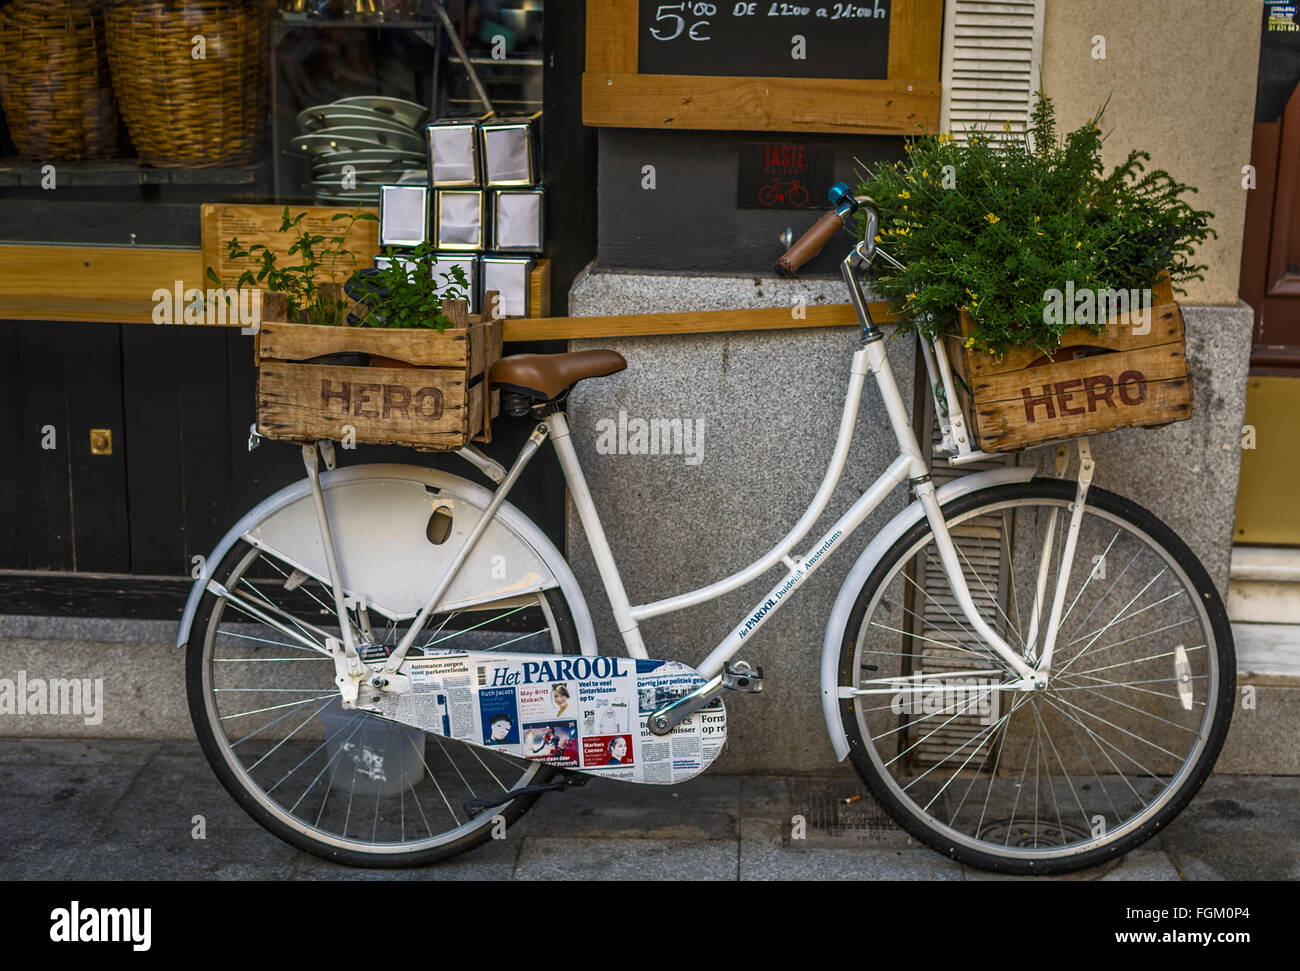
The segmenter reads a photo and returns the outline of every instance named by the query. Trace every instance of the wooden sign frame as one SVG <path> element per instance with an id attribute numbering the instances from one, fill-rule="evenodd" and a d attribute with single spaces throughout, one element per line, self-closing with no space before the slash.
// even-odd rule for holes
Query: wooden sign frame
<path id="1" fill-rule="evenodd" d="M 887 78 L 883 80 L 659 75 L 638 74 L 638 0 L 587 0 L 585 72 L 583 76 L 583 120 L 586 125 L 615 127 L 913 135 L 939 131 L 943 0 L 892 0 Z"/>

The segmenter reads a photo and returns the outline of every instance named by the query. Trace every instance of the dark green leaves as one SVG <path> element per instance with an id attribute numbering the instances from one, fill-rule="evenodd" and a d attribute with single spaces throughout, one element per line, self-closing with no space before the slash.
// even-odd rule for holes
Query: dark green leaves
<path id="1" fill-rule="evenodd" d="M 460 266 L 454 266 L 449 270 L 435 277 L 435 251 L 432 243 L 425 243 L 404 254 L 399 254 L 390 248 L 384 252 L 389 259 L 387 265 L 376 270 L 360 271 L 351 278 L 350 287 L 360 287 L 369 293 L 370 312 L 361 323 L 365 326 L 399 328 L 431 328 L 442 331 L 452 324 L 441 309 L 443 300 L 466 299 L 469 282 Z"/>
<path id="2" fill-rule="evenodd" d="M 289 320 L 336 326 L 344 322 L 348 302 L 339 298 L 331 284 L 337 284 L 341 261 L 354 266 L 356 258 L 344 245 L 356 221 L 377 221 L 377 214 L 358 209 L 350 213 L 335 213 L 330 220 L 345 223 L 339 235 L 327 236 L 307 231 L 302 224 L 307 215 L 305 209 L 293 214 L 287 204 L 282 213 L 279 233 L 295 232 L 295 236 L 285 255 L 298 258 L 290 265 L 281 265 L 277 252 L 260 243 L 245 248 L 233 237 L 227 244 L 227 255 L 230 260 L 250 260 L 256 262 L 256 272 L 246 269 L 236 282 L 237 287 L 256 287 L 285 295 Z M 210 266 L 205 277 L 219 285 L 225 286 Z"/>
<path id="3" fill-rule="evenodd" d="M 907 266 L 901 271 L 877 259 L 871 287 L 888 299 L 905 327 L 915 326 L 928 336 L 958 332 L 961 308 L 974 320 L 974 346 L 999 355 L 1011 347 L 1028 346 L 1049 354 L 1056 349 L 1066 325 L 1043 321 L 1044 296 L 1051 289 L 1079 288 L 1146 288 L 1166 269 L 1174 281 L 1198 278 L 1205 266 L 1192 263 L 1193 250 L 1209 236 L 1211 213 L 1195 209 L 1182 198 L 1190 189 L 1161 170 L 1146 172 L 1147 154 L 1136 151 L 1107 175 L 1101 160 L 1101 113 L 1058 141 L 1053 106 L 1041 93 L 1032 115 L 1032 141 L 1016 133 L 976 134 L 964 146 L 943 135 L 921 137 L 907 144 L 907 159 L 863 173 L 857 192 L 874 197 L 880 216 L 879 245 Z"/>

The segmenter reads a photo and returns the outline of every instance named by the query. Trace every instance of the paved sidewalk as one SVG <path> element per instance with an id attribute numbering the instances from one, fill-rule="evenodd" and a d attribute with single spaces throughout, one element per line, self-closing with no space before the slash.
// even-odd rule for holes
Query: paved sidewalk
<path id="1" fill-rule="evenodd" d="M 0 740 L 0 879 L 335 879 L 432 880 L 668 879 L 677 880 L 967 880 L 998 879 L 952 862 L 912 841 L 876 808 L 868 796 L 846 808 L 839 800 L 863 791 L 853 773 L 813 778 L 707 775 L 678 787 L 643 787 L 603 780 L 560 794 L 548 794 L 507 836 L 440 866 L 402 871 L 375 871 L 344 868 L 297 851 L 266 832 L 242 812 L 217 782 L 194 742 Z M 1214 777 L 1172 826 L 1123 860 L 1066 879 L 1139 880 L 1300 879 L 1300 777 Z M 807 839 L 790 840 L 790 820 L 798 812 L 807 819 Z M 206 840 L 191 836 L 196 814 L 205 817 Z"/>

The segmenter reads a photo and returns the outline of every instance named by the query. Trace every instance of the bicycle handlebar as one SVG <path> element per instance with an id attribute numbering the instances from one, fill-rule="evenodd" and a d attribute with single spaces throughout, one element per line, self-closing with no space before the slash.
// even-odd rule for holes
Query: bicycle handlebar
<path id="1" fill-rule="evenodd" d="M 864 205 L 868 206 L 868 240 L 874 236 L 875 228 L 873 201 L 868 197 L 857 198 L 850 194 L 847 184 L 841 182 L 833 186 L 828 195 L 835 208 L 827 212 L 790 247 L 775 264 L 779 275 L 793 278 L 806 263 L 817 256 L 837 230 L 843 227 L 845 219 Z"/>
<path id="2" fill-rule="evenodd" d="M 788 249 L 776 263 L 776 270 L 781 276 L 794 277 L 804 264 L 819 254 L 828 240 L 844 225 L 844 219 L 836 209 L 827 212 Z"/>

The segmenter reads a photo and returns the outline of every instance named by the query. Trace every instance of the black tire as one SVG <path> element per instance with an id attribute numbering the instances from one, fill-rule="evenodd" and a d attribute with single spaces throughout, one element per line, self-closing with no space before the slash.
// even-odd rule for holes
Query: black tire
<path id="1" fill-rule="evenodd" d="M 920 687 L 885 695 L 894 689 L 879 672 L 897 663 L 899 672 L 935 687 L 962 683 L 949 675 L 947 682 L 924 682 L 921 673 L 926 653 L 951 659 L 956 651 L 943 636 L 924 633 L 927 613 L 935 631 L 960 627 L 939 613 L 948 609 L 914 579 L 934 566 L 923 557 L 932 534 L 924 518 L 897 541 L 868 576 L 850 614 L 839 658 L 839 685 L 882 692 L 840 699 L 840 711 L 854 768 L 882 805 L 911 836 L 953 859 L 986 870 L 1016 874 L 1054 874 L 1091 867 L 1122 856 L 1165 827 L 1189 803 L 1209 775 L 1228 731 L 1235 697 L 1235 659 L 1227 611 L 1201 562 L 1171 529 L 1136 503 L 1094 486 L 1087 492 L 1084 526 L 1104 538 L 1111 524 L 1120 526 L 1076 595 L 1072 594 L 1078 571 L 1071 570 L 1071 593 L 1078 603 L 1099 572 L 1104 579 L 1106 560 L 1121 535 L 1138 550 L 1123 572 L 1112 580 L 1098 579 L 1086 604 L 1096 599 L 1083 627 L 1132 567 L 1142 561 L 1128 585 L 1135 587 L 1147 575 L 1141 544 L 1147 543 L 1153 568 L 1166 564 L 1152 575 L 1184 588 L 1151 606 L 1134 599 L 1099 633 L 1090 629 L 1071 646 L 1086 637 L 1092 638 L 1062 667 L 1065 651 L 1054 654 L 1051 685 L 1042 693 L 957 691 L 922 708 Z M 1075 495 L 1075 482 L 1036 478 L 959 497 L 944 506 L 945 520 L 979 539 L 969 539 L 968 550 L 989 553 L 995 519 L 1007 554 L 1023 542 L 1028 551 L 1049 534 L 1045 528 L 1032 537 L 1018 535 L 1032 510 L 1036 525 L 1046 524 L 1051 506 L 1062 510 L 1064 524 Z M 1123 649 L 1090 672 L 1070 668 L 1115 624 L 1116 628 L 1149 610 L 1143 626 L 1184 609 L 1181 595 L 1196 601 L 1190 619 L 1096 649 L 1088 664 L 1096 663 L 1101 651 Z M 986 589 L 993 609 L 985 617 L 1012 646 L 1011 630 L 1027 634 L 1029 623 L 1016 626 L 1008 605 L 1013 602 L 1019 620 L 1025 599 L 1014 592 L 1029 585 L 1014 572 L 1000 574 L 1003 587 Z M 1121 755 L 1146 768 L 1146 763 L 1163 764 L 1161 755 L 1174 746 L 1165 740 L 1169 734 L 1190 744 L 1184 762 L 1167 777 L 1148 768 L 1147 775 L 1129 781 Z M 1149 649 L 1141 642 L 1150 636 L 1172 641 L 1194 621 L 1208 640 L 1203 651 L 1183 646 L 1134 660 L 1116 660 Z M 1097 783 L 1075 784 L 1067 762 L 1081 766 L 1072 749 L 1064 755 L 1046 726 L 1049 719 L 1069 728 Z M 1009 710 L 982 730 L 964 723 L 973 720 L 975 698 L 1010 699 Z M 1039 796 L 1044 792 L 1041 769 L 1047 767 L 1047 792 L 1057 812 L 1055 828 L 1049 817 L 1040 823 L 1045 842 L 1056 831 L 1060 844 L 1040 846 Z M 1028 823 L 1015 818 L 1023 797 L 1028 812 L 1029 755 L 1036 750 L 1033 775 L 1033 846 L 1026 845 Z M 1113 780 L 1116 775 L 1133 790 L 1135 810 L 1126 818 L 1113 801 L 1129 795 Z M 1139 718 L 1135 725 L 1148 731 L 1108 737 L 1117 718 Z M 975 567 L 981 561 L 961 553 L 972 594 L 977 591 Z M 1100 835 L 1096 827 L 1084 833 L 1090 806 L 1102 805 Z M 1003 809 L 1014 790 L 1015 801 L 1009 819 L 988 818 L 990 806 Z M 1145 678 L 1150 666 L 1173 664 L 1175 677 Z M 1082 821 L 1065 824 L 1061 806 L 1073 813 L 1069 795 L 1077 801 Z M 953 753 L 940 759 L 925 744 L 954 746 Z M 1010 727 L 1018 712 L 1029 708 L 1034 722 L 1022 718 L 1014 732 Z M 1024 767 L 1016 780 L 1017 746 L 1025 749 Z M 1107 606 L 1101 617 L 1123 602 L 1128 586 Z M 1053 755 L 1069 791 L 1052 777 Z M 1110 825 L 1102 795 L 1115 810 L 1117 825 Z M 946 733 L 965 734 L 966 742 L 945 741 Z M 898 660 L 891 662 L 887 646 L 892 636 Z M 1165 697 L 1157 681 L 1176 683 Z M 990 663 L 986 657 L 967 661 L 976 667 Z M 1138 787 L 1155 793 L 1146 804 Z M 1155 601 L 1165 586 L 1143 595 Z M 932 717 L 947 716 L 942 723 L 922 724 Z M 977 785 L 988 785 L 981 805 Z M 1076 555 L 1085 555 L 1082 532 Z M 961 635 L 950 635 L 952 645 L 962 644 Z M 1203 700 L 1194 696 L 1204 679 Z M 1004 753 L 1016 753 L 1002 768 Z M 1113 681 L 1112 678 L 1141 677 L 1141 680 Z M 924 689 L 928 698 L 937 697 L 933 688 Z M 999 769 L 1012 769 L 1012 776 L 999 775 Z M 987 744 L 982 760 L 970 768 Z M 979 809 L 979 819 L 964 823 Z M 1127 667 L 1132 674 L 1111 673 Z M 1138 533 L 1122 534 L 1125 525 Z"/>
<path id="2" fill-rule="evenodd" d="M 207 590 L 198 606 L 187 648 L 186 684 L 190 713 L 202 751 L 225 789 L 252 818 L 280 839 L 304 851 L 341 864 L 374 868 L 394 868 L 422 866 L 446 860 L 487 842 L 493 835 L 494 817 L 502 817 L 508 830 L 541 796 L 523 796 L 467 819 L 465 834 L 426 848 L 401 851 L 357 849 L 339 845 L 296 828 L 266 804 L 270 797 L 260 790 L 250 789 L 251 779 L 234 765 L 232 747 L 216 732 L 207 677 L 211 664 L 207 655 L 208 633 L 216 608 L 226 602 Z M 554 625 L 552 640 L 558 640 L 562 653 L 579 653 L 578 638 L 569 606 L 557 588 L 542 593 Z M 210 574 L 224 586 L 230 587 L 228 580 L 257 550 L 241 539 Z M 539 785 L 552 780 L 558 771 L 538 763 L 529 767 L 528 785 Z M 386 725 L 393 724 L 368 713 L 362 717 Z M 444 739 L 438 743 L 446 756 L 447 744 L 464 745 Z M 377 790 L 375 815 L 378 819 L 380 798 Z M 332 661 L 327 678 L 333 680 Z"/>

